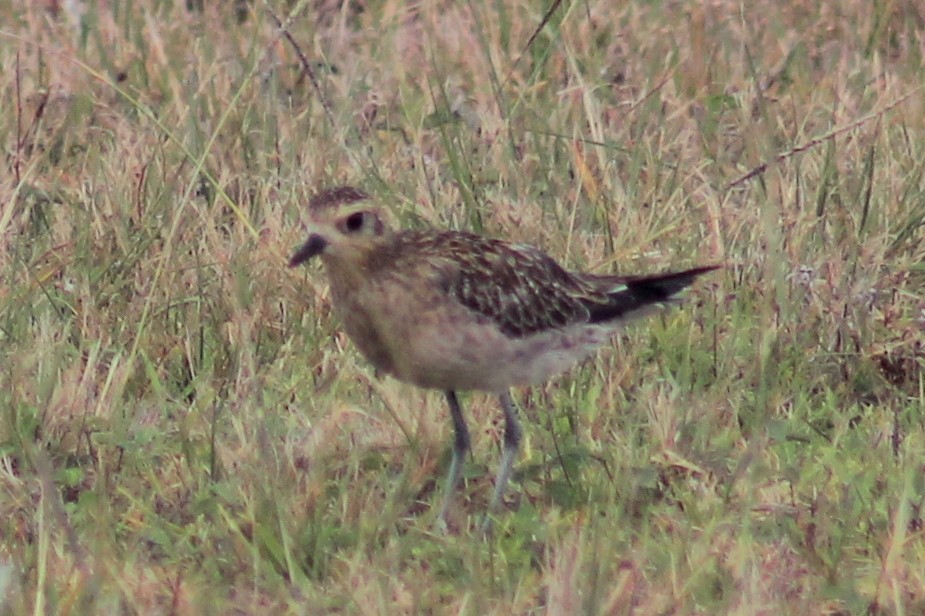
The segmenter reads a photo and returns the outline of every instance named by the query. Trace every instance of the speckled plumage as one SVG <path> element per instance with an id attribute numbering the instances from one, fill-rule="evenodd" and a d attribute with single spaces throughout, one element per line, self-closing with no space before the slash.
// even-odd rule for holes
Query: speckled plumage
<path id="1" fill-rule="evenodd" d="M 347 333 L 377 369 L 418 386 L 445 390 L 453 417 L 456 439 L 448 489 L 441 516 L 445 516 L 450 494 L 458 479 L 463 455 L 468 448 L 468 434 L 455 393 L 460 390 L 484 390 L 500 393 L 506 420 L 505 453 L 491 505 L 499 502 L 521 434 L 507 392 L 508 387 L 541 382 L 571 367 L 607 341 L 626 317 L 669 300 L 714 266 L 655 276 L 625 277 L 569 272 L 536 248 L 464 232 L 429 230 L 391 231 L 383 222 L 377 208 L 361 190 L 346 186 L 319 193 L 309 204 L 309 238 L 290 260 L 292 267 L 320 255 L 331 284 L 333 302 Z"/>

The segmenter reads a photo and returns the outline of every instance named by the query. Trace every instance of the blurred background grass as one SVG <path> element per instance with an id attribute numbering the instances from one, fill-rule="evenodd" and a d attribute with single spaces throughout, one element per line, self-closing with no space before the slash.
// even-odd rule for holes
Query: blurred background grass
<path id="1" fill-rule="evenodd" d="M 925 274 L 925 138 L 925 8 L 915 0 L 824 2 L 491 2 L 127 2 L 107 1 L 0 4 L 0 137 L 5 149 L 0 195 L 0 583 L 1 613 L 368 613 L 911 614 L 925 612 L 924 538 Z M 346 182 L 361 186 L 386 205 L 397 223 L 475 230 L 540 246 L 572 267 L 634 274 L 722 261 L 727 269 L 700 284 L 684 307 L 632 327 L 594 360 L 551 384 L 518 393 L 528 433 L 509 500 L 489 541 L 469 529 L 487 502 L 501 429 L 493 401 L 479 394 L 466 397 L 475 443 L 452 534 L 433 534 L 434 506 L 449 454 L 450 426 L 441 398 L 374 375 L 334 323 L 319 270 L 288 271 L 284 261 L 300 238 L 300 212 L 314 190 Z"/>

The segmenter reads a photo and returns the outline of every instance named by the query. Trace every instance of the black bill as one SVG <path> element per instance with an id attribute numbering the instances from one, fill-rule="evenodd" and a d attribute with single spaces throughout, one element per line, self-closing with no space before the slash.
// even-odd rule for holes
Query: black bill
<path id="1" fill-rule="evenodd" d="M 302 264 L 323 251 L 327 245 L 326 240 L 317 234 L 312 234 L 304 244 L 296 250 L 289 261 L 289 267 L 295 267 Z"/>

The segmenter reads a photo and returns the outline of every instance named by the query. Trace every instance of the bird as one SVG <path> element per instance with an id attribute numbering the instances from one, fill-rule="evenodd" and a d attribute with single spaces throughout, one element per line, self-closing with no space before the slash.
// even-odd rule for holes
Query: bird
<path id="1" fill-rule="evenodd" d="M 571 368 L 609 341 L 627 319 L 671 302 L 700 276 L 722 266 L 713 264 L 656 275 L 624 276 L 569 271 L 538 248 L 468 232 L 430 228 L 412 230 L 392 229 L 383 217 L 383 210 L 366 192 L 346 184 L 320 191 L 308 202 L 306 222 L 307 239 L 293 252 L 288 265 L 293 268 L 318 257 L 326 271 L 334 310 L 349 338 L 378 371 L 421 388 L 443 391 L 454 430 L 452 456 L 437 521 L 445 525 L 472 440 L 457 391 L 484 391 L 498 396 L 505 423 L 501 459 L 485 519 L 500 506 L 523 436 L 510 391 L 514 387 L 537 385 Z"/>

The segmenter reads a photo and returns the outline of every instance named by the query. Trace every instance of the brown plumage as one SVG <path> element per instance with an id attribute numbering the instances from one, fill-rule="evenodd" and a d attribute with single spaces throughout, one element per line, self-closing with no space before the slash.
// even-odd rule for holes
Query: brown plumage
<path id="1" fill-rule="evenodd" d="M 629 277 L 569 272 L 539 249 L 465 232 L 430 230 L 391 231 L 384 223 L 378 209 L 361 190 L 344 186 L 320 193 L 308 204 L 308 239 L 292 256 L 289 266 L 297 266 L 318 255 L 327 269 L 334 305 L 350 338 L 377 369 L 418 386 L 445 391 L 455 429 L 454 455 L 440 519 L 445 517 L 470 439 L 455 391 L 482 390 L 499 394 L 506 421 L 504 453 L 490 508 L 499 504 L 520 442 L 520 428 L 507 390 L 512 386 L 539 383 L 571 367 L 610 339 L 623 321 L 652 307 L 669 302 L 700 275 L 719 267 L 707 266 L 661 275 Z"/>

